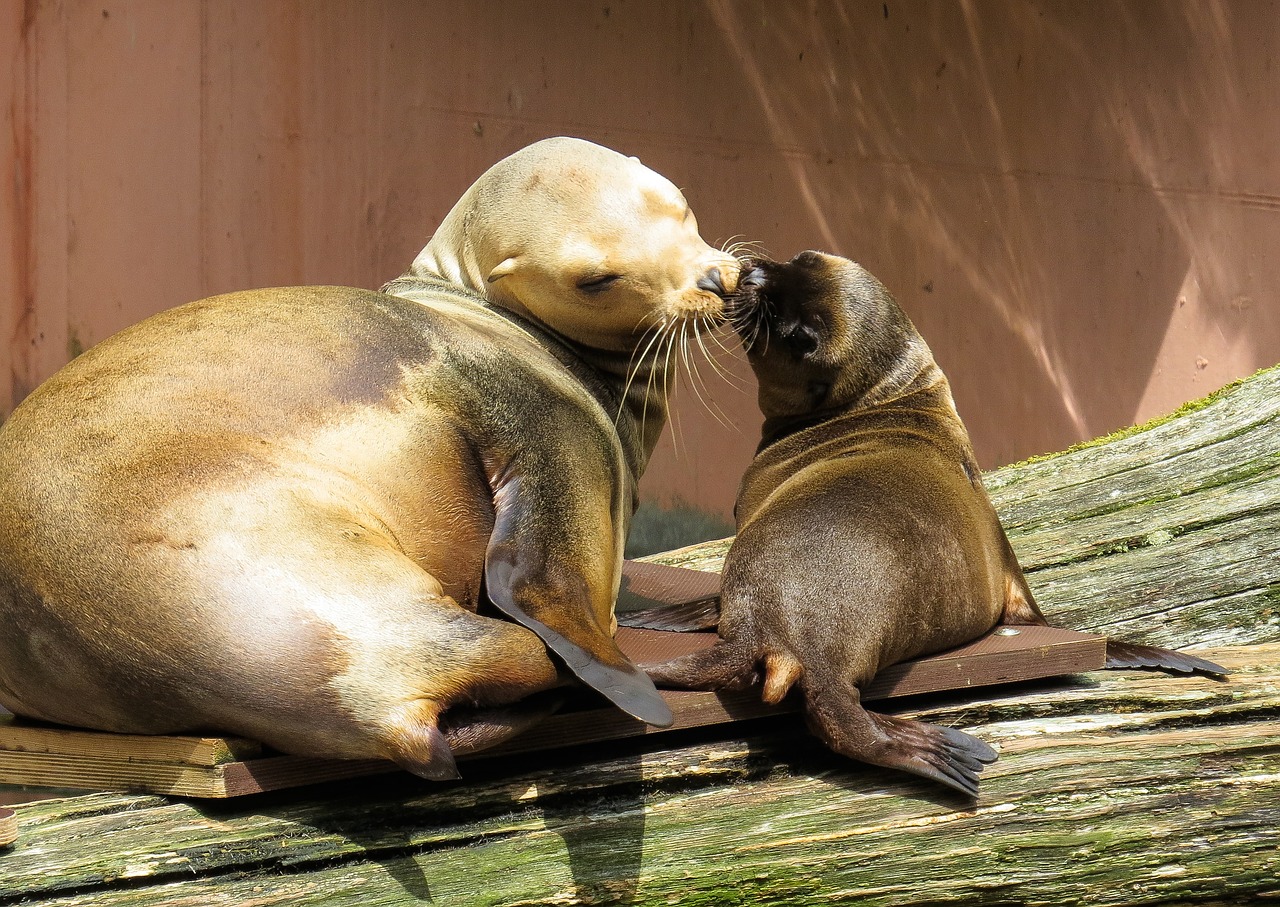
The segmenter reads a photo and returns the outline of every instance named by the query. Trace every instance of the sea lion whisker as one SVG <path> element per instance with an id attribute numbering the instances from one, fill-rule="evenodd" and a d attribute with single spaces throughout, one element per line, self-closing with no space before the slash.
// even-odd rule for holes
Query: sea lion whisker
<path id="1" fill-rule="evenodd" d="M 643 356 L 637 366 L 637 373 L 647 357 L 650 349 L 655 349 L 654 363 L 647 368 L 645 388 L 641 417 L 641 433 L 643 437 L 647 421 L 647 415 L 649 402 L 652 398 L 657 359 L 660 354 L 664 325 L 660 323 L 656 327 L 654 336 L 645 348 Z"/>
<path id="2" fill-rule="evenodd" d="M 661 393 L 664 417 L 669 411 L 669 397 L 667 372 L 669 368 L 670 352 L 673 341 L 671 335 L 677 323 L 669 318 L 664 318 L 659 327 L 657 338 L 658 342 L 653 347 L 653 361 L 648 373 L 642 418 L 641 429 L 643 434 L 649 401 L 655 393 Z M 659 363 L 664 357 L 663 347 L 666 346 L 666 362 L 660 370 L 663 374 L 661 386 L 658 383 Z M 677 426 L 673 425 L 673 434 L 677 431 Z"/>
<path id="3" fill-rule="evenodd" d="M 672 420 L 673 443 L 677 456 L 681 456 L 681 431 L 678 413 L 672 413 L 670 406 L 671 392 L 670 382 L 673 373 L 672 364 L 672 359 L 678 339 L 678 330 L 687 322 L 669 322 L 668 338 L 662 371 L 662 385 L 661 390 L 664 406 Z"/>
<path id="4" fill-rule="evenodd" d="M 732 348 L 726 345 L 721 337 L 722 331 L 719 329 L 727 327 L 730 332 L 736 334 L 738 321 L 736 313 L 728 316 L 722 321 L 709 321 L 706 330 L 702 332 L 714 342 L 720 351 L 730 352 Z"/>
<path id="5" fill-rule="evenodd" d="M 738 329 L 743 339 L 742 345 L 745 352 L 749 353 L 754 350 L 765 328 L 765 320 L 761 306 L 757 306 L 744 323 L 745 329 Z"/>
<path id="6" fill-rule="evenodd" d="M 760 297 L 760 303 L 756 310 L 756 329 L 749 349 L 753 350 L 763 334 L 763 347 L 761 354 L 767 354 L 771 337 L 771 326 L 774 314 L 774 308 L 768 297 Z"/>
<path id="7" fill-rule="evenodd" d="M 702 334 L 697 334 L 696 338 L 704 357 L 711 367 L 714 373 L 737 391 L 742 392 L 744 388 L 737 376 L 718 361 L 718 356 L 705 344 Z M 737 350 L 728 348 L 720 339 L 716 331 L 712 330 L 705 332 L 715 343 L 721 352 L 725 352 L 735 356 L 739 354 Z"/>
<path id="8" fill-rule="evenodd" d="M 658 324 L 648 329 L 645 333 L 652 332 L 647 342 L 643 342 L 643 348 L 638 344 L 637 349 L 632 355 L 627 367 L 627 375 L 622 392 L 619 398 L 619 409 L 615 417 L 616 426 L 625 408 L 627 398 L 635 378 L 644 365 L 644 361 L 649 351 L 662 335 L 662 325 Z M 646 383 L 646 397 L 644 408 L 647 412 L 647 394 L 651 386 Z"/>
<path id="9" fill-rule="evenodd" d="M 714 401 L 704 394 L 703 390 L 709 391 L 703 378 L 689 349 L 686 342 L 686 347 L 684 351 L 685 368 L 690 377 L 690 381 L 696 396 L 703 407 L 714 419 L 726 428 L 733 428 L 734 424 Z M 709 356 L 706 349 L 702 343 L 700 335 L 695 331 L 695 337 L 705 357 Z"/>
<path id="10" fill-rule="evenodd" d="M 734 377 L 721 366 L 717 357 L 706 343 L 701 333 L 697 338 L 698 344 L 702 351 L 705 358 L 715 373 L 730 383 L 734 383 Z M 704 333 L 710 338 L 720 352 L 728 352 L 729 350 L 720 338 L 714 327 Z"/>
<path id="11" fill-rule="evenodd" d="M 721 247 L 721 251 L 740 260 L 756 256 L 769 257 L 759 241 L 739 239 L 740 234 L 736 234 L 728 239 Z M 750 253 L 745 256 L 740 253 Z"/>

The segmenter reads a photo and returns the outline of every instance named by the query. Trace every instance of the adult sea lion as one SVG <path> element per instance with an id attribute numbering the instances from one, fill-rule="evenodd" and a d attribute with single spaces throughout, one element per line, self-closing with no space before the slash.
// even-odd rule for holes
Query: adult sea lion
<path id="1" fill-rule="evenodd" d="M 292 287 L 220 295 L 155 315 L 93 347 L 37 388 L 0 430 L 0 703 L 19 715 L 87 728 L 140 733 L 215 731 L 255 738 L 283 751 L 329 757 L 386 757 L 427 778 L 455 776 L 453 751 L 486 747 L 519 729 L 529 712 L 521 700 L 567 682 L 563 666 L 640 720 L 665 725 L 672 717 L 651 683 L 613 643 L 613 604 L 637 485 L 664 422 L 670 355 L 672 333 L 719 316 L 739 270 L 736 259 L 705 244 L 681 192 L 637 160 L 584 141 L 559 137 L 537 143 L 495 164 L 463 195 L 407 273 L 378 292 L 339 287 Z"/>
<path id="2" fill-rule="evenodd" d="M 832 749 L 855 759 L 923 775 L 970 795 L 977 794 L 978 773 L 997 755 L 985 742 L 955 730 L 865 711 L 858 691 L 884 667 L 971 641 L 998 624 L 1045 624 L 980 478 L 968 435 L 955 409 L 947 380 L 912 322 L 878 281 L 853 261 L 806 251 L 787 263 L 757 260 L 743 276 L 731 313 L 759 382 L 759 403 L 765 419 L 759 449 L 742 482 L 736 505 L 738 532 L 724 563 L 718 643 L 710 649 L 648 669 L 658 684 L 710 690 L 746 686 L 763 675 L 763 699 L 777 703 L 798 683 L 810 726 Z M 1221 674 L 1224 668 L 1178 652 L 1108 641 L 1108 666 L 1148 665 Z"/>

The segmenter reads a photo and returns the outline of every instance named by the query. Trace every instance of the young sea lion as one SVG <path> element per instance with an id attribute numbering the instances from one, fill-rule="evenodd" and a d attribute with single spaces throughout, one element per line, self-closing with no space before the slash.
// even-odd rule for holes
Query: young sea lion
<path id="1" fill-rule="evenodd" d="M 36 389 L 0 430 L 0 703 L 20 715 L 87 728 L 140 733 L 215 731 L 254 738 L 286 752 L 329 757 L 387 757 L 428 778 L 456 775 L 452 751 L 490 746 L 523 725 L 525 698 L 565 683 L 561 664 L 634 716 L 658 725 L 671 722 L 668 706 L 613 641 L 613 608 L 636 487 L 665 420 L 668 356 L 643 355 L 677 331 L 719 316 L 739 270 L 737 260 L 705 243 L 680 191 L 636 160 L 579 139 L 541 141 L 495 164 L 463 195 L 407 274 L 378 293 L 342 287 L 289 287 L 216 296 L 156 315 L 94 346 Z"/>
<path id="2" fill-rule="evenodd" d="M 811 728 L 833 749 L 852 758 L 921 775 L 973 796 L 982 767 L 997 757 L 987 744 L 963 732 L 865 711 L 858 690 L 888 665 L 953 647 L 981 636 L 998 623 L 1045 624 L 983 485 L 966 430 L 956 412 L 947 380 L 910 320 L 878 281 L 853 261 L 806 251 L 785 264 L 760 259 L 743 275 L 733 317 L 759 382 L 759 403 L 765 419 L 758 453 L 743 479 L 736 507 L 738 530 L 723 570 L 719 632 L 722 640 L 710 649 L 647 669 L 658 684 L 710 690 L 749 685 L 763 673 L 763 699 L 777 703 L 798 682 Z M 1224 674 L 1215 664 L 1168 650 L 1108 642 L 1108 666 L 1149 665 Z"/>

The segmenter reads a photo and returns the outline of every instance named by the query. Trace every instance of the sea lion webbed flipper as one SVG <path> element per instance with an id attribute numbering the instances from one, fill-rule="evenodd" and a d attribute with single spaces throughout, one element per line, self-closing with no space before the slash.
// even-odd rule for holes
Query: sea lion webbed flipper
<path id="1" fill-rule="evenodd" d="M 655 726 L 670 726 L 674 717 L 649 678 L 620 651 L 613 637 L 613 610 L 621 559 L 621 527 L 625 525 L 619 495 L 602 491 L 618 486 L 613 474 L 619 467 L 608 454 L 609 446 L 595 443 L 584 425 L 583 442 L 568 456 L 555 448 L 543 450 L 536 438 L 524 438 L 525 446 L 511 448 L 510 461 L 493 471 L 494 526 L 485 557 L 484 588 L 487 598 L 499 611 L 536 633 L 581 681 L 591 686 L 628 714 Z"/>
<path id="2" fill-rule="evenodd" d="M 1151 668 L 1178 673 L 1202 673 L 1221 680 L 1230 674 L 1229 670 L 1215 663 L 1181 652 L 1164 648 L 1126 642 L 1108 638 L 1106 644 L 1106 669 Z"/>

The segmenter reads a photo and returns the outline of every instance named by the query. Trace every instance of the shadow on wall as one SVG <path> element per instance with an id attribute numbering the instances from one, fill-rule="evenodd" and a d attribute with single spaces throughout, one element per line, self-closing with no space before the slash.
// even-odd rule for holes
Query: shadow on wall
<path id="1" fill-rule="evenodd" d="M 741 170 L 758 183 L 744 201 L 743 222 L 776 230 L 767 242 L 779 256 L 814 246 L 857 258 L 885 282 L 916 321 L 949 376 L 983 464 L 991 466 L 1095 436 L 1168 409 L 1276 358 L 1280 313 L 1252 303 L 1280 283 L 1280 268 L 1263 253 L 1280 232 L 1280 200 L 1242 184 L 1267 172 L 1267 155 L 1279 137 L 1262 97 L 1242 95 L 1238 86 L 1268 81 L 1265 73 L 1235 71 L 1268 60 L 1260 29 L 1243 21 L 1240 7 L 1202 3 L 1091 6 L 1067 2 L 1037 4 L 882 2 L 783 4 L 706 0 L 707 7 L 741 72 L 743 90 L 752 94 L 765 129 Z M 1192 379 L 1209 367 L 1201 389 L 1164 395 L 1149 388 L 1164 367 Z M 1194 348 L 1207 334 L 1220 355 L 1198 362 Z"/>

